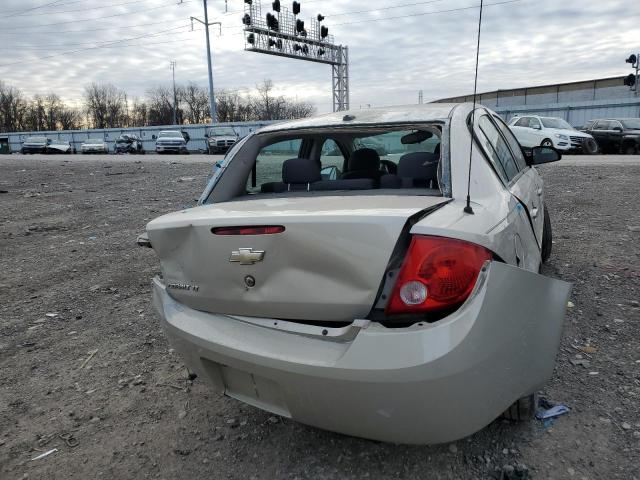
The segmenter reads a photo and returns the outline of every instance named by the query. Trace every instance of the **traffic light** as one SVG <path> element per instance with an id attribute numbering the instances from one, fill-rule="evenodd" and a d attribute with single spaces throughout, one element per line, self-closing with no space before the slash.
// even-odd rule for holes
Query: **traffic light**
<path id="1" fill-rule="evenodd" d="M 322 22 L 325 18 L 323 15 L 319 14 L 318 13 L 317 18 L 318 22 Z"/>
<path id="2" fill-rule="evenodd" d="M 300 19 L 296 20 L 296 32 L 301 33 L 305 30 L 305 24 L 303 20 L 298 20 Z"/>
<path id="3" fill-rule="evenodd" d="M 252 5 L 252 0 L 244 0 L 244 3 L 249 4 L 247 5 Z"/>
<path id="4" fill-rule="evenodd" d="M 251 16 L 248 14 L 246 14 L 243 16 L 242 23 L 247 26 L 251 26 Z"/>
<path id="5" fill-rule="evenodd" d="M 322 26 L 320 31 L 321 37 L 322 38 L 324 39 L 325 38 L 328 36 L 329 31 L 328 27 L 324 26 Z"/>
<path id="6" fill-rule="evenodd" d="M 626 63 L 630 63 L 635 68 L 637 61 L 638 60 L 636 55 L 635 54 L 631 54 L 626 60 Z"/>
<path id="7" fill-rule="evenodd" d="M 281 39 L 276 40 L 270 39 L 268 41 L 269 47 L 274 47 L 274 46 L 281 50 L 282 50 L 283 46 L 283 43 Z"/>
<path id="8" fill-rule="evenodd" d="M 299 2 L 295 1 L 293 2 L 292 11 L 294 15 L 298 15 L 299 14 L 301 10 L 301 6 Z"/>
<path id="9" fill-rule="evenodd" d="M 324 49 L 319 49 L 317 53 L 318 56 L 322 56 L 326 53 Z"/>
<path id="10" fill-rule="evenodd" d="M 636 84 L 636 75 L 632 74 L 629 74 L 624 80 L 624 84 L 625 86 L 634 87 Z"/>
<path id="11" fill-rule="evenodd" d="M 306 55 L 308 55 L 309 51 L 309 49 L 307 45 L 303 45 L 302 48 L 302 53 Z"/>
<path id="12" fill-rule="evenodd" d="M 279 31 L 279 22 L 276 16 L 270 13 L 267 13 L 266 17 L 266 21 L 268 28 L 274 31 Z"/>
<path id="13" fill-rule="evenodd" d="M 255 43 L 255 35 L 252 33 L 248 35 L 247 39 L 247 43 L 254 45 Z"/>
<path id="14" fill-rule="evenodd" d="M 274 0 L 272 4 L 272 9 L 277 12 L 279 12 L 281 11 L 281 7 L 280 2 L 279 0 Z"/>

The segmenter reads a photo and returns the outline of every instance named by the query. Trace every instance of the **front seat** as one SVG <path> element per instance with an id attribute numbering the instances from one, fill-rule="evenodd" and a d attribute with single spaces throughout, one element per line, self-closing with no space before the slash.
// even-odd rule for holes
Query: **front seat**
<path id="1" fill-rule="evenodd" d="M 380 165 L 381 164 L 379 155 L 374 149 L 368 148 L 363 148 L 354 151 L 348 161 L 348 171 L 343 174 L 342 179 L 371 179 L 375 182 L 379 181 L 381 176 Z"/>

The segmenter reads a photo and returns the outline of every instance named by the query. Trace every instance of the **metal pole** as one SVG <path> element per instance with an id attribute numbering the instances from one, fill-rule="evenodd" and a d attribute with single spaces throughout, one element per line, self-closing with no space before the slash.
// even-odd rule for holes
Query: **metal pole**
<path id="1" fill-rule="evenodd" d="M 207 56 L 208 65 L 209 85 L 210 109 L 210 114 L 212 123 L 217 123 L 217 116 L 215 100 L 214 93 L 213 78 L 212 63 L 210 43 L 209 26 L 207 6 L 207 0 L 203 0 L 204 6 L 204 21 L 206 32 Z"/>
<path id="2" fill-rule="evenodd" d="M 175 61 L 171 61 L 172 74 L 173 80 L 173 125 L 177 125 L 177 99 L 175 81 L 175 71 L 176 63 Z"/>

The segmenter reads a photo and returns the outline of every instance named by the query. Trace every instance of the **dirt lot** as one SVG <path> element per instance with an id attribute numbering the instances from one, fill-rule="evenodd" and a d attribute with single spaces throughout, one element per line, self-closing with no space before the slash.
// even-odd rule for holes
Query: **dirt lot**
<path id="1" fill-rule="evenodd" d="M 547 426 L 535 420 L 521 426 L 498 421 L 473 436 L 450 445 L 417 447 L 398 446 L 350 438 L 306 427 L 214 395 L 199 378 L 190 384 L 180 360 L 167 344 L 150 306 L 150 279 L 158 270 L 153 251 L 135 247 L 135 239 L 149 219 L 191 203 L 201 191 L 210 166 L 193 158 L 187 163 L 170 163 L 170 158 L 63 159 L 11 156 L 0 160 L 0 479 L 124 478 L 309 479 L 387 478 L 454 479 L 517 478 L 640 479 L 640 237 L 640 166 L 629 164 L 543 167 L 555 236 L 554 252 L 543 272 L 575 283 L 556 372 L 543 393 L 552 401 L 569 404 L 571 412 Z M 58 451 L 37 461 L 33 458 L 56 447 Z"/>

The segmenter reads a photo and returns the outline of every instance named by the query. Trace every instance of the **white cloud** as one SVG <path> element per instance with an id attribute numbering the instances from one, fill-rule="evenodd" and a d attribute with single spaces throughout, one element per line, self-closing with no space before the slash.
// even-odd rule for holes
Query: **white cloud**
<path id="1" fill-rule="evenodd" d="M 192 81 L 206 86 L 207 74 L 204 33 L 197 22 L 195 31 L 191 33 L 189 16 L 202 17 L 202 1 L 191 0 L 177 6 L 177 0 L 111 0 L 111 7 L 98 0 L 60 0 L 58 4 L 4 19 L 0 37 L 0 79 L 33 94 L 54 91 L 70 101 L 80 101 L 84 85 L 93 81 L 110 82 L 128 91 L 131 97 L 141 97 L 149 87 L 170 81 L 169 60 L 177 60 L 176 78 L 180 82 Z M 443 0 L 429 4 L 332 17 L 338 13 L 389 7 L 394 5 L 382 0 L 344 0 L 325 2 L 302 0 L 304 18 L 314 16 L 321 9 L 336 41 L 350 46 L 351 108 L 369 104 L 380 105 L 417 102 L 418 91 L 423 89 L 426 100 L 468 93 L 472 90 L 478 9 L 465 10 L 364 23 L 344 23 L 467 7 L 479 4 L 476 0 Z M 623 61 L 637 47 L 635 35 L 640 19 L 640 9 L 631 8 L 632 1 L 571 0 L 526 0 L 485 8 L 481 54 L 479 89 L 488 90 L 620 75 L 630 71 Z M 281 93 L 314 102 L 320 112 L 331 110 L 331 74 L 329 66 L 245 52 L 241 23 L 242 0 L 228 0 L 230 14 L 224 14 L 224 0 L 210 0 L 210 19 L 223 21 L 223 36 L 212 35 L 216 88 L 253 88 L 265 78 L 271 78 Z M 48 3 L 44 0 L 3 0 L 3 11 L 10 14 Z M 92 46 L 120 41 L 112 47 L 82 50 Z M 121 42 L 155 32 L 155 37 Z M 414 3 L 407 0 L 394 0 L 395 4 Z M 155 24 L 137 27 L 131 25 Z"/>

